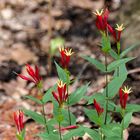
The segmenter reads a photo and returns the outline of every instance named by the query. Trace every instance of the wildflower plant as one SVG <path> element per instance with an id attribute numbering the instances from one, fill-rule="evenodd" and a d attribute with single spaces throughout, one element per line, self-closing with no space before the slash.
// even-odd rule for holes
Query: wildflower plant
<path id="1" fill-rule="evenodd" d="M 127 72 L 126 63 L 134 59 L 134 57 L 126 57 L 126 54 L 137 46 L 133 46 L 122 51 L 120 40 L 121 40 L 121 34 L 124 29 L 123 24 L 119 25 L 114 29 L 108 22 L 109 11 L 106 9 L 102 10 L 94 12 L 96 19 L 96 26 L 100 33 L 102 38 L 101 41 L 101 51 L 104 55 L 104 63 L 98 60 L 89 56 L 82 56 L 82 58 L 89 62 L 105 75 L 105 86 L 103 92 L 94 93 L 93 95 L 89 96 L 86 95 L 87 90 L 90 85 L 88 83 L 79 87 L 74 92 L 70 93 L 69 87 L 70 87 L 72 83 L 70 70 L 69 69 L 70 61 L 74 54 L 71 48 L 60 47 L 58 51 L 60 54 L 60 63 L 55 62 L 56 69 L 58 74 L 58 82 L 44 93 L 43 92 L 43 80 L 40 75 L 39 69 L 36 65 L 34 70 L 29 64 L 26 65 L 26 69 L 29 77 L 19 74 L 17 75 L 25 81 L 33 82 L 38 90 L 38 95 L 42 95 L 39 98 L 31 96 L 24 96 L 33 101 L 37 104 L 42 107 L 42 111 L 40 113 L 26 109 L 22 109 L 25 115 L 29 116 L 36 122 L 44 126 L 44 131 L 36 135 L 45 140 L 74 140 L 76 136 L 82 137 L 86 132 L 92 140 L 123 140 L 123 132 L 129 125 L 133 112 L 140 112 L 140 106 L 135 104 L 128 104 L 127 100 L 132 90 L 126 86 L 123 87 L 124 83 L 127 78 Z M 72 106 L 78 103 L 81 99 L 85 99 L 87 102 L 87 107 L 84 108 L 84 112 L 91 122 L 95 123 L 97 125 L 96 129 L 89 128 L 76 123 L 76 118 L 74 114 L 70 111 Z M 17 138 L 20 140 L 24 140 L 25 129 L 23 123 L 23 114 L 20 110 L 18 116 L 15 112 L 14 117 L 15 123 L 17 127 L 18 132 Z M 53 118 L 47 118 L 45 110 L 45 104 L 48 102 L 52 102 L 53 106 Z M 114 112 L 120 114 L 123 120 L 119 123 L 114 120 L 113 116 Z M 111 48 L 110 36 L 113 36 L 116 46 L 117 52 Z M 120 105 L 117 105 L 116 101 L 116 97 L 119 97 Z M 112 57 L 113 61 L 109 63 L 108 61 L 108 57 Z M 89 104 L 93 105 L 91 109 L 87 108 Z M 110 74 L 111 79 L 107 78 Z M 20 136 L 23 139 L 19 139 Z M 24 133 L 22 132 L 24 129 Z"/>

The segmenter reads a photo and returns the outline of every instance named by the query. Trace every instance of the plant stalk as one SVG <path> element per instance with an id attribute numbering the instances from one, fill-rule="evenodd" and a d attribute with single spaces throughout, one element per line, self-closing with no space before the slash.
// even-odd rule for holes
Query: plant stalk
<path id="1" fill-rule="evenodd" d="M 108 79 L 107 68 L 108 64 L 107 57 L 107 53 L 105 53 L 105 65 L 106 71 L 105 75 L 106 89 L 106 107 L 105 116 L 105 120 L 104 124 L 108 123 L 107 122 L 107 118 L 108 108 Z"/>
<path id="2" fill-rule="evenodd" d="M 61 123 L 59 121 L 59 134 L 60 140 L 62 140 L 61 127 Z"/>
<path id="3" fill-rule="evenodd" d="M 118 56 L 119 56 L 118 61 L 120 58 L 120 52 L 121 54 L 120 49 L 120 42 L 117 42 L 117 46 Z M 117 69 L 117 75 L 119 78 L 119 66 Z"/>
<path id="4" fill-rule="evenodd" d="M 49 65 L 48 70 L 49 75 L 50 74 L 52 69 L 52 61 L 51 50 L 51 46 L 50 45 L 52 44 L 50 44 L 52 36 L 52 17 L 51 13 L 52 7 L 52 0 L 49 0 L 48 9 L 49 20 L 48 25 L 49 23 L 48 32 L 49 46 L 49 50 L 48 63 L 48 67 Z"/>
<path id="5" fill-rule="evenodd" d="M 47 132 L 49 135 L 49 130 L 46 119 L 45 114 L 45 106 L 46 105 L 42 104 L 42 112 L 44 119 L 45 125 L 44 125 Z"/>
<path id="6" fill-rule="evenodd" d="M 67 101 L 68 112 L 69 120 L 69 125 L 73 124 L 71 122 L 71 117 L 69 103 L 69 83 L 68 85 L 69 77 L 69 71 L 66 70 L 67 76 L 67 92 L 68 96 Z"/>
<path id="7" fill-rule="evenodd" d="M 121 139 L 124 140 L 123 137 L 124 124 L 124 120 L 125 110 L 122 110 L 122 120 L 123 118 L 122 122 L 122 126 L 120 127 L 122 127 L 121 132 Z"/>

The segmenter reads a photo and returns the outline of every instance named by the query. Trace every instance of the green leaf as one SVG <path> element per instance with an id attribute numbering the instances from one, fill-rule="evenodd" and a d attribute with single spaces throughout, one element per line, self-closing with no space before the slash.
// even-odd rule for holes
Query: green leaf
<path id="1" fill-rule="evenodd" d="M 119 56 L 112 48 L 109 52 L 109 53 L 115 60 L 119 59 Z"/>
<path id="2" fill-rule="evenodd" d="M 93 104 L 93 100 L 96 99 L 98 101 L 96 102 L 104 103 L 105 101 L 105 96 L 101 93 L 94 93 L 94 95 L 88 97 L 88 104 Z"/>
<path id="3" fill-rule="evenodd" d="M 111 48 L 110 39 L 110 37 L 105 35 L 102 35 L 102 50 L 106 53 L 108 53 Z"/>
<path id="4" fill-rule="evenodd" d="M 68 82 L 67 74 L 65 70 L 63 69 L 55 62 L 55 63 L 57 70 L 57 71 L 59 78 L 60 79 L 65 83 L 69 84 L 70 82 L 69 80 Z"/>
<path id="5" fill-rule="evenodd" d="M 85 127 L 84 129 L 85 133 L 88 133 L 89 134 L 91 138 L 95 139 L 96 137 L 96 140 L 100 140 L 100 136 L 98 132 L 92 129 Z"/>
<path id="6" fill-rule="evenodd" d="M 84 108 L 84 111 L 86 115 L 87 115 L 90 120 L 91 121 L 95 123 L 95 124 L 102 125 L 103 123 L 103 115 L 102 115 L 99 117 L 96 111 L 97 110 L 93 110 Z"/>
<path id="7" fill-rule="evenodd" d="M 64 140 L 69 140 L 73 137 L 76 136 L 81 137 L 85 134 L 84 127 L 80 126 L 78 128 L 70 131 L 65 135 L 63 137 Z"/>
<path id="8" fill-rule="evenodd" d="M 128 53 L 134 49 L 135 48 L 140 47 L 140 43 L 137 43 L 127 48 L 120 54 L 120 58 L 123 58 L 126 54 L 127 56 L 127 52 Z"/>
<path id="9" fill-rule="evenodd" d="M 35 102 L 36 102 L 36 103 L 41 105 L 42 103 L 40 100 L 32 96 L 25 96 L 23 97 L 31 100 Z"/>
<path id="10" fill-rule="evenodd" d="M 92 64 L 98 69 L 103 72 L 107 71 L 106 70 L 105 65 L 103 64 L 99 61 L 94 58 L 93 58 L 86 56 L 82 56 L 82 58 L 83 58 Z"/>
<path id="11" fill-rule="evenodd" d="M 56 85 L 55 85 L 52 87 L 48 90 L 47 90 L 42 99 L 42 101 L 44 104 L 48 102 L 48 101 L 52 101 L 52 90 L 53 92 L 56 88 Z"/>
<path id="12" fill-rule="evenodd" d="M 49 133 L 41 133 L 36 136 L 38 136 L 42 138 L 42 140 L 57 140 L 59 136 L 59 135 L 58 131 L 53 132 L 52 130 L 52 132 L 48 134 Z"/>
<path id="13" fill-rule="evenodd" d="M 41 124 L 45 124 L 44 117 L 41 115 L 33 111 L 29 110 L 23 109 L 24 113 L 28 116 L 29 116 L 35 121 Z"/>
<path id="14" fill-rule="evenodd" d="M 69 121 L 69 117 L 68 110 L 66 109 L 62 109 L 62 114 L 64 117 L 64 119 L 62 123 L 60 124 L 63 126 L 69 126 L 70 122 Z M 76 124 L 76 117 L 74 116 L 75 115 L 70 112 L 71 122 L 71 124 L 74 124 L 72 125 Z"/>
<path id="15" fill-rule="evenodd" d="M 69 106 L 73 105 L 77 103 L 82 99 L 84 95 L 87 91 L 87 89 L 89 85 L 89 83 L 85 85 L 77 89 L 77 90 L 70 94 L 69 99 Z"/>
<path id="16" fill-rule="evenodd" d="M 131 58 L 126 58 L 114 61 L 110 64 L 109 64 L 107 68 L 107 72 L 110 72 L 114 70 L 121 65 L 126 63 L 134 59 L 134 57 L 129 57 Z"/>
<path id="17" fill-rule="evenodd" d="M 102 124 L 101 129 L 103 133 L 107 138 L 107 140 L 109 139 L 117 137 L 118 139 L 119 140 L 121 135 L 121 125 L 116 123 L 110 123 L 112 124 L 103 125 Z M 115 139 L 112 139 L 113 140 Z"/>
<path id="18" fill-rule="evenodd" d="M 118 77 L 118 75 L 120 76 L 125 74 L 127 77 L 128 73 L 126 68 L 126 64 L 122 64 L 115 70 L 114 75 L 114 77 Z M 120 73 L 118 73 L 118 72 L 119 72 Z"/>
<path id="19" fill-rule="evenodd" d="M 140 112 L 140 105 L 134 104 L 127 104 L 126 108 L 126 112 Z"/>
<path id="20" fill-rule="evenodd" d="M 132 112 L 130 112 L 126 114 L 124 118 L 124 130 L 126 127 L 127 129 L 131 121 L 132 116 Z M 123 122 L 122 121 L 122 123 L 123 123 Z"/>
<path id="21" fill-rule="evenodd" d="M 111 98 L 115 97 L 115 96 L 118 92 L 120 87 L 121 87 L 125 80 L 126 80 L 127 76 L 125 74 L 123 75 L 122 75 L 119 77 L 112 78 L 114 79 L 107 85 L 109 86 L 105 88 L 103 93 L 105 96 L 106 92 L 106 88 L 108 88 L 108 97 Z"/>
<path id="22" fill-rule="evenodd" d="M 56 51 L 57 53 L 58 48 L 64 46 L 65 42 L 66 41 L 62 38 L 60 37 L 56 37 L 58 38 L 51 39 L 50 46 L 51 46 L 50 50 L 51 56 L 55 55 Z"/>

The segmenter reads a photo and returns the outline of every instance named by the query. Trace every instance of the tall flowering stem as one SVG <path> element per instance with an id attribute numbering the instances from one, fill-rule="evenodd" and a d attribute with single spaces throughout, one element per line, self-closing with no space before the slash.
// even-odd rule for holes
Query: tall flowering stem
<path id="1" fill-rule="evenodd" d="M 105 125 L 107 123 L 107 119 L 108 107 L 108 78 L 107 69 L 108 63 L 107 58 L 107 54 L 105 52 L 105 65 L 106 71 L 105 75 L 106 89 L 106 105 L 105 118 L 105 123 L 104 121 Z"/>
<path id="2" fill-rule="evenodd" d="M 122 117 L 122 127 L 121 136 L 122 140 L 123 140 L 123 136 L 124 124 L 124 119 L 126 107 L 127 104 L 128 94 L 132 92 L 131 88 L 130 88 L 126 86 L 125 85 L 124 89 L 120 88 L 119 91 L 120 103 L 122 111 L 121 113 Z"/>
<path id="3" fill-rule="evenodd" d="M 61 123 L 59 121 L 59 134 L 60 140 L 62 140 L 62 136 L 61 129 Z"/>
<path id="4" fill-rule="evenodd" d="M 42 102 L 42 98 L 43 94 L 41 90 L 42 90 L 42 84 L 43 86 L 42 82 L 42 78 L 39 73 L 39 67 L 37 66 L 35 66 L 35 68 L 32 67 L 28 64 L 26 64 L 26 70 L 28 74 L 28 76 L 23 75 L 21 74 L 17 74 L 20 78 L 27 81 L 32 82 L 35 84 L 38 89 L 38 93 L 37 98 L 41 100 Z M 47 132 L 48 133 L 49 133 L 49 129 L 48 128 L 46 119 L 45 114 L 45 108 L 44 110 L 45 106 L 43 102 L 42 104 L 42 113 L 44 117 L 45 127 L 45 128 Z"/>
<path id="5" fill-rule="evenodd" d="M 102 50 L 104 51 L 105 55 L 105 65 L 106 71 L 105 75 L 106 89 L 106 107 L 105 116 L 105 120 L 104 122 L 106 125 L 107 121 L 108 105 L 108 78 L 107 69 L 108 63 L 107 58 L 107 54 L 110 48 L 109 44 L 108 46 L 108 40 L 109 42 L 108 37 L 108 22 L 107 24 L 108 17 L 108 13 L 109 15 L 108 9 L 104 9 L 106 10 L 99 10 L 101 11 L 95 10 L 97 11 L 93 13 L 96 15 L 96 25 L 97 29 L 101 32 L 102 38 L 106 40 L 105 41 L 106 43 L 101 44 L 103 45 L 103 49 Z"/>
<path id="6" fill-rule="evenodd" d="M 68 108 L 69 121 L 69 125 L 72 125 L 71 121 L 71 117 L 69 103 L 69 84 L 68 80 L 69 82 L 70 73 L 68 69 L 71 57 L 71 56 L 74 52 L 73 53 L 72 49 L 66 48 L 61 47 L 60 49 L 59 47 L 59 51 L 61 56 L 61 64 L 63 68 L 64 68 L 67 75 L 67 92 L 68 96 L 67 100 Z"/>
<path id="7" fill-rule="evenodd" d="M 24 118 L 24 113 L 23 112 L 19 110 L 18 112 L 14 112 L 13 116 L 15 124 L 17 128 L 18 133 L 17 134 L 17 139 L 20 140 L 24 140 L 24 137 L 25 133 L 23 120 Z"/>

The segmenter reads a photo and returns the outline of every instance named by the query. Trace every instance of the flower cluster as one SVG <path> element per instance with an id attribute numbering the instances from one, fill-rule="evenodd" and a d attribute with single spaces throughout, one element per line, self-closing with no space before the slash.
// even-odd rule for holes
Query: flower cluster
<path id="1" fill-rule="evenodd" d="M 35 67 L 35 71 L 29 64 L 26 64 L 26 68 L 27 72 L 30 77 L 25 76 L 21 74 L 18 74 L 19 77 L 27 81 L 33 82 L 34 83 L 38 86 L 40 86 L 42 78 L 39 74 L 39 69 L 36 65 Z"/>
<path id="2" fill-rule="evenodd" d="M 114 29 L 108 24 L 107 26 L 109 31 L 112 35 L 115 41 L 116 42 L 120 42 L 121 34 L 124 29 L 124 28 L 123 24 L 120 25 L 116 24 L 117 27 Z"/>
<path id="3" fill-rule="evenodd" d="M 97 9 L 96 12 L 92 12 L 96 15 L 96 25 L 97 29 L 101 31 L 101 32 L 105 32 L 105 34 L 107 30 L 107 26 L 108 14 L 109 14 L 108 9 L 103 10 L 103 9 L 99 11 Z"/>
<path id="4" fill-rule="evenodd" d="M 98 30 L 102 32 L 107 34 L 107 31 L 109 31 L 113 37 L 115 41 L 116 42 L 120 42 L 121 34 L 121 33 L 124 29 L 124 28 L 123 24 L 120 25 L 116 24 L 117 27 L 115 29 L 111 27 L 111 26 L 108 22 L 108 16 L 109 14 L 108 9 L 103 10 L 103 9 L 99 11 L 97 9 L 96 12 L 92 12 L 96 15 L 96 26 Z"/>
<path id="5" fill-rule="evenodd" d="M 23 117 L 24 117 L 24 113 L 23 112 L 19 110 L 18 112 L 14 112 L 14 113 L 13 117 L 17 128 L 19 135 L 21 133 L 24 128 Z"/>
<path id="6" fill-rule="evenodd" d="M 57 82 L 57 87 L 58 93 L 56 93 L 53 91 L 52 93 L 54 98 L 55 98 L 59 105 L 59 107 L 62 107 L 63 103 L 66 102 L 66 101 L 68 97 L 68 93 L 66 93 L 66 83 L 62 83 L 64 82 L 60 80 Z"/>
<path id="7" fill-rule="evenodd" d="M 120 100 L 120 104 L 122 109 L 125 109 L 126 107 L 127 100 L 128 98 L 128 94 L 132 92 L 131 90 L 132 89 L 125 86 L 124 89 L 120 88 L 119 92 Z"/>
<path id="8" fill-rule="evenodd" d="M 61 47 L 63 48 L 59 48 L 59 50 L 61 57 L 61 64 L 63 68 L 68 68 L 70 61 L 71 55 L 73 54 L 72 49 L 65 48 Z"/>

